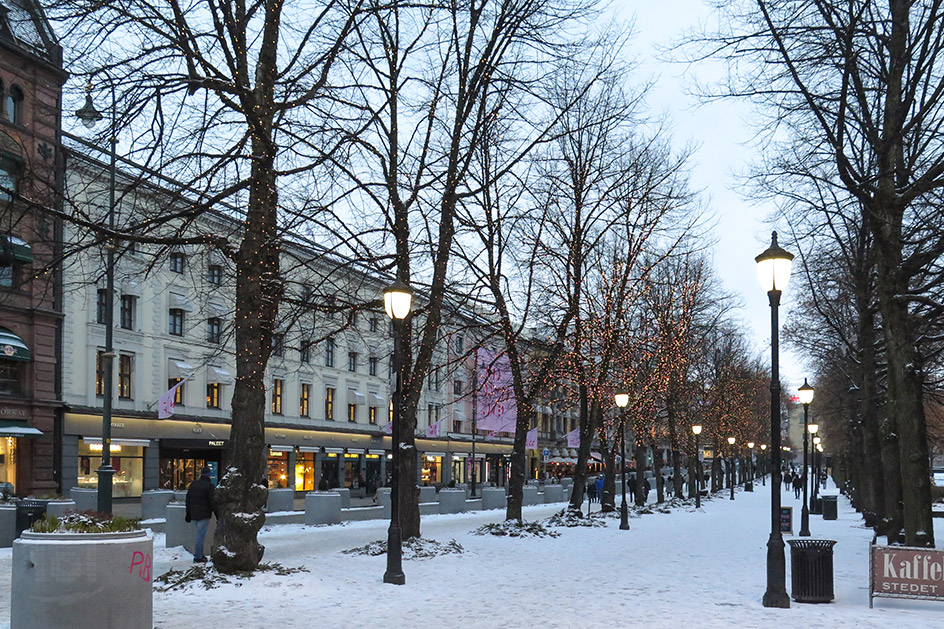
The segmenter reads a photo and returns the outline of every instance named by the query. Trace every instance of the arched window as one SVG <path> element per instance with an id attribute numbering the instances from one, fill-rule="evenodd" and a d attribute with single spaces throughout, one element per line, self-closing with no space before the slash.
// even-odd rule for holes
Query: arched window
<path id="1" fill-rule="evenodd" d="M 19 86 L 14 84 L 10 88 L 5 100 L 5 113 L 7 120 L 13 123 L 22 123 L 23 92 Z"/>

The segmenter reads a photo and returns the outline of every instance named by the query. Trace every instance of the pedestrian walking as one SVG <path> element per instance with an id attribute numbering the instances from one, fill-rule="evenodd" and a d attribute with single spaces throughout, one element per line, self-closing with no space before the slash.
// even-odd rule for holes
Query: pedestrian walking
<path id="1" fill-rule="evenodd" d="M 602 498 L 604 494 L 603 487 L 604 489 L 604 479 L 603 475 L 599 475 L 596 480 L 595 485 L 596 494 L 599 500 L 602 502 Z"/>
<path id="2" fill-rule="evenodd" d="M 193 563 L 204 563 L 208 560 L 204 553 L 205 541 L 211 517 L 214 513 L 214 495 L 215 489 L 210 478 L 212 470 L 208 465 L 202 468 L 200 478 L 192 482 L 187 491 L 185 506 L 185 522 L 193 522 L 196 526 L 196 535 L 193 558 Z"/>
<path id="3" fill-rule="evenodd" d="M 589 502 L 591 503 L 595 501 L 597 497 L 596 487 L 596 483 L 592 480 L 588 483 L 587 488 L 587 493 Z"/>
<path id="4" fill-rule="evenodd" d="M 798 473 L 793 476 L 792 480 L 792 484 L 796 500 L 799 499 L 803 485 L 803 477 Z"/>
<path id="5" fill-rule="evenodd" d="M 789 470 L 784 472 L 783 477 L 784 489 L 789 492 L 792 482 L 792 476 Z"/>

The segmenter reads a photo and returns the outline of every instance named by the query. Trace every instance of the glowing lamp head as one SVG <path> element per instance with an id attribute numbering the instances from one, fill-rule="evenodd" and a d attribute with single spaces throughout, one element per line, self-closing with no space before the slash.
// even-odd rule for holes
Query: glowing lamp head
<path id="1" fill-rule="evenodd" d="M 777 240 L 777 232 L 772 232 L 772 246 L 756 257 L 758 278 L 762 287 L 767 292 L 776 291 L 784 291 L 789 281 L 794 255 L 779 247 Z"/>
<path id="2" fill-rule="evenodd" d="M 384 289 L 383 294 L 384 306 L 386 314 L 392 319 L 403 320 L 410 314 L 412 303 L 413 290 L 398 278 L 393 284 Z"/>
<path id="3" fill-rule="evenodd" d="M 614 400 L 616 405 L 621 408 L 625 408 L 628 404 L 629 400 L 629 393 L 624 390 L 617 390 L 614 394 Z"/>
<path id="4" fill-rule="evenodd" d="M 748 446 L 749 449 L 753 449 L 755 445 L 755 443 L 753 442 L 748 442 L 747 446 Z"/>
<path id="5" fill-rule="evenodd" d="M 761 448 L 762 451 L 765 451 L 767 448 L 767 444 L 761 444 L 760 448 Z"/>
<path id="6" fill-rule="evenodd" d="M 819 436 L 815 437 L 814 436 L 813 441 L 814 445 L 819 446 L 821 443 L 821 437 L 817 437 Z"/>
<path id="7" fill-rule="evenodd" d="M 814 388 L 808 384 L 806 377 L 803 384 L 798 389 L 798 394 L 799 400 L 802 404 L 806 405 L 810 404 L 813 399 L 814 395 Z"/>
<path id="8" fill-rule="evenodd" d="M 818 424 L 812 423 L 813 424 L 808 424 L 808 431 L 809 433 L 814 435 L 818 432 L 818 428 L 819 428 Z"/>
<path id="9" fill-rule="evenodd" d="M 732 436 L 733 437 L 728 437 L 727 440 L 730 445 L 734 445 L 736 440 L 736 438 Z"/>
<path id="10" fill-rule="evenodd" d="M 700 425 L 694 425 L 693 424 L 692 429 L 693 434 L 698 435 L 700 435 L 702 431 L 702 426 Z"/>

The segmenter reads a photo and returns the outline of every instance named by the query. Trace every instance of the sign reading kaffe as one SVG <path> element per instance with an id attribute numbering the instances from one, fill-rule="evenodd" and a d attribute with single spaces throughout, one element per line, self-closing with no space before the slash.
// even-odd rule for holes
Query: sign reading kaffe
<path id="1" fill-rule="evenodd" d="M 933 599 L 944 600 L 944 550 L 912 547 L 885 547 L 872 545 L 870 556 L 871 577 L 870 582 L 870 608 L 874 597 L 888 597 Z"/>

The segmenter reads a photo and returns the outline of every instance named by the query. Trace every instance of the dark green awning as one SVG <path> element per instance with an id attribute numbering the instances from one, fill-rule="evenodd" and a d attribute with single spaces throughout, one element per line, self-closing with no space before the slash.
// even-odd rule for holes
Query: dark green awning
<path id="1" fill-rule="evenodd" d="M 25 342 L 18 336 L 9 330 L 0 327 L 0 359 L 5 360 L 30 361 L 31 354 L 29 349 Z"/>
<path id="2" fill-rule="evenodd" d="M 0 420 L 0 437 L 38 437 L 44 435 L 41 431 L 29 425 L 27 421 L 4 420 Z"/>
<path id="3" fill-rule="evenodd" d="M 6 234 L 0 234 L 0 255 L 6 255 L 11 256 L 15 260 L 26 263 L 33 261 L 33 254 L 30 245 L 17 237 Z"/>

